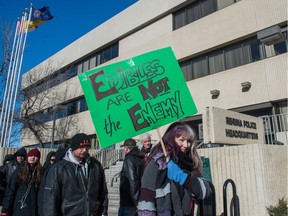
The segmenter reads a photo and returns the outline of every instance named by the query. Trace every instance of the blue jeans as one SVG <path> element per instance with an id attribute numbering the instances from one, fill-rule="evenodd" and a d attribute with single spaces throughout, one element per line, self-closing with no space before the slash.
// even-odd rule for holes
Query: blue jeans
<path id="1" fill-rule="evenodd" d="M 135 216 L 136 214 L 137 207 L 136 209 L 136 207 L 126 206 L 120 206 L 119 210 L 118 211 L 118 216 Z"/>

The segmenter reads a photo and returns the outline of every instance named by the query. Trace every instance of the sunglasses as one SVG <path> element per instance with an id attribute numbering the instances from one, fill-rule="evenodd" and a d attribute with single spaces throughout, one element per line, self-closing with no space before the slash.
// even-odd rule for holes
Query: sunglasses
<path id="1" fill-rule="evenodd" d="M 50 159 L 50 161 L 55 162 L 57 160 L 55 159 Z"/>

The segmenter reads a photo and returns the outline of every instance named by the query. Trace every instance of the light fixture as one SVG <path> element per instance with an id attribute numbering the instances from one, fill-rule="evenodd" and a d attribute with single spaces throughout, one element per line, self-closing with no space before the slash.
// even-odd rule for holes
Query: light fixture
<path id="1" fill-rule="evenodd" d="M 265 29 L 258 32 L 257 33 L 257 39 L 258 39 L 266 45 L 269 46 L 280 42 L 285 41 L 285 37 L 282 32 L 280 27 L 277 25 L 270 27 Z"/>
<path id="2" fill-rule="evenodd" d="M 215 89 L 214 90 L 210 90 L 210 94 L 212 95 L 212 99 L 215 99 L 219 96 L 220 92 L 219 90 Z"/>
<path id="3" fill-rule="evenodd" d="M 242 88 L 242 92 L 246 92 L 250 90 L 248 89 L 250 89 L 252 84 L 250 83 L 252 82 L 247 81 L 246 82 L 242 82 L 241 84 Z"/>

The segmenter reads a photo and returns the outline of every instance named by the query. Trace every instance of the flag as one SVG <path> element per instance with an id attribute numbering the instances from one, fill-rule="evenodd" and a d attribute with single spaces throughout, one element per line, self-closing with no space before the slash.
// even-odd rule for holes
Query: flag
<path id="1" fill-rule="evenodd" d="M 35 9 L 33 8 L 32 12 L 31 21 L 41 20 L 42 21 L 47 21 L 52 19 L 53 17 L 50 12 L 49 7 L 44 6 L 46 7 L 44 7 L 40 9 Z"/>
<path id="2" fill-rule="evenodd" d="M 28 25 L 28 21 L 25 22 L 24 29 L 26 29 L 28 27 L 28 29 L 31 28 L 36 27 L 40 24 L 45 24 L 46 22 L 42 20 L 33 20 L 35 21 L 30 21 L 29 24 L 30 25 Z"/>
<path id="3" fill-rule="evenodd" d="M 41 20 L 37 20 L 33 21 L 25 21 L 24 26 L 23 25 L 21 20 L 20 23 L 18 30 L 18 33 L 21 34 L 23 29 L 24 32 L 27 28 L 29 33 L 30 32 L 31 32 L 37 29 L 38 27 L 38 25 L 43 24 L 47 23 L 46 22 Z"/>

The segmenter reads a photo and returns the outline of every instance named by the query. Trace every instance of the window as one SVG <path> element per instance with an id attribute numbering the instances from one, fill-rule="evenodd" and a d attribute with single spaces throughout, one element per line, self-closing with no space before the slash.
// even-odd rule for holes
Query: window
<path id="1" fill-rule="evenodd" d="M 77 72 L 78 74 L 83 72 L 83 64 L 81 63 L 79 63 L 77 67 Z"/>
<path id="2" fill-rule="evenodd" d="M 219 10 L 223 8 L 233 4 L 238 1 L 240 0 L 235 1 L 237 0 L 217 0 L 217 9 Z"/>
<path id="3" fill-rule="evenodd" d="M 227 48 L 224 50 L 225 62 L 225 69 L 227 70 L 238 66 L 243 65 L 243 54 L 241 44 L 237 44 L 232 46 L 231 46 Z"/>
<path id="4" fill-rule="evenodd" d="M 183 10 L 181 10 L 177 12 L 173 15 L 173 29 L 177 29 L 182 27 L 182 26 L 186 25 L 187 21 L 186 23 L 186 12 L 184 8 Z"/>
<path id="5" fill-rule="evenodd" d="M 77 103 L 78 102 L 74 101 L 67 104 L 67 116 L 73 115 L 73 114 L 77 113 Z"/>
<path id="6" fill-rule="evenodd" d="M 113 45 L 112 45 L 111 49 L 112 51 L 111 55 L 111 59 L 118 57 L 119 53 L 119 47 L 118 43 Z"/>
<path id="7" fill-rule="evenodd" d="M 225 69 L 224 60 L 224 54 L 223 50 L 218 50 L 213 52 L 209 54 L 208 53 L 209 63 L 209 68 L 210 74 L 213 74 L 224 70 Z"/>
<path id="8" fill-rule="evenodd" d="M 201 3 L 201 9 L 202 13 L 201 16 L 203 17 L 208 15 L 216 11 L 216 4 L 215 0 L 204 0 L 200 1 Z"/>
<path id="9" fill-rule="evenodd" d="M 244 64 L 246 64 L 250 62 L 254 62 L 257 61 L 261 59 L 260 50 L 260 42 L 256 38 L 247 41 L 243 43 L 244 62 Z"/>
<path id="10" fill-rule="evenodd" d="M 199 57 L 194 59 L 192 62 L 193 78 L 195 79 L 200 78 L 209 74 L 208 68 L 208 64 L 207 57 L 205 56 L 201 56 Z"/>
<path id="11" fill-rule="evenodd" d="M 286 39 L 285 40 L 269 46 L 262 44 L 260 40 L 255 37 L 228 46 L 193 58 L 179 63 L 185 78 L 187 81 L 205 76 L 226 70 L 257 61 L 264 59 L 271 56 L 280 54 L 287 53 L 287 30 L 284 34 Z"/>
<path id="12" fill-rule="evenodd" d="M 78 108 L 79 112 L 82 112 L 88 110 L 88 108 L 85 98 L 81 98 L 83 99 L 80 99 L 78 105 L 79 103 L 79 110 Z"/>
<path id="13" fill-rule="evenodd" d="M 185 63 L 184 61 L 181 65 L 181 68 L 186 81 L 192 80 L 193 79 L 192 74 L 192 66 L 190 61 L 186 61 Z"/>
<path id="14" fill-rule="evenodd" d="M 117 57 L 119 53 L 119 45 L 120 44 L 116 43 L 102 51 L 87 58 L 84 61 L 68 67 L 60 72 L 54 74 L 50 77 L 45 78 L 42 82 L 37 84 L 37 86 L 33 85 L 29 87 L 29 88 L 25 90 L 31 94 L 35 95 L 40 93 L 61 83 L 74 77 L 78 74 L 89 70 L 100 64 Z"/>
<path id="15" fill-rule="evenodd" d="M 198 0 L 183 8 L 182 8 L 174 13 L 173 14 L 173 30 L 175 30 L 195 21 L 212 13 L 236 2 L 236 0 Z"/>
<path id="16" fill-rule="evenodd" d="M 190 23 L 195 21 L 201 18 L 201 7 L 200 2 L 195 2 L 194 4 L 190 5 L 187 9 L 187 23 Z"/>
<path id="17" fill-rule="evenodd" d="M 95 67 L 96 65 L 96 56 L 93 56 L 90 60 L 89 70 L 90 69 L 91 69 Z"/>
<path id="18" fill-rule="evenodd" d="M 83 67 L 83 72 L 85 72 L 89 70 L 89 59 L 85 61 L 84 60 Z"/>
<path id="19" fill-rule="evenodd" d="M 72 66 L 65 72 L 66 78 L 66 80 L 68 80 L 73 77 L 77 75 L 77 67 L 76 66 Z"/>

